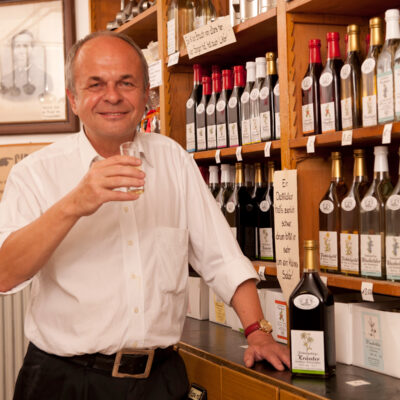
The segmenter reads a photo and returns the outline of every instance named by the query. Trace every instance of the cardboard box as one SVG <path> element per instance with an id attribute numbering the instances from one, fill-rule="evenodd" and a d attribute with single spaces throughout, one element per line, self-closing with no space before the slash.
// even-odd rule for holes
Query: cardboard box
<path id="1" fill-rule="evenodd" d="M 281 290 L 277 288 L 267 288 L 269 289 L 264 289 L 266 293 L 265 300 L 265 316 L 268 321 L 272 324 L 273 330 L 272 335 L 276 341 L 284 344 L 288 344 L 287 331 L 287 305 L 285 299 Z"/>
<path id="2" fill-rule="evenodd" d="M 212 322 L 218 323 L 222 325 L 228 326 L 227 318 L 228 308 L 229 306 L 225 304 L 213 290 L 209 287 L 209 320 Z"/>
<path id="3" fill-rule="evenodd" d="M 201 277 L 195 277 L 189 276 L 188 281 L 188 305 L 187 316 L 197 319 L 202 320 L 207 320 L 209 317 L 209 288 Z"/>

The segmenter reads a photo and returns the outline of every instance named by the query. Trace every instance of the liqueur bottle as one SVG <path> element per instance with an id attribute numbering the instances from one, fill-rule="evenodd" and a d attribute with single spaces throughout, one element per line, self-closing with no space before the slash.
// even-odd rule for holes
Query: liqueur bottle
<path id="1" fill-rule="evenodd" d="M 263 57 L 257 57 L 256 60 L 256 80 L 250 93 L 250 101 L 251 123 L 251 142 L 256 143 L 261 142 L 260 121 L 259 98 L 261 88 L 264 80 L 266 76 L 266 59 Z"/>
<path id="2" fill-rule="evenodd" d="M 320 202 L 319 207 L 319 229 L 320 251 L 320 269 L 326 272 L 339 273 L 339 244 L 340 222 L 340 204 L 347 190 L 346 186 L 343 180 L 341 154 L 338 152 L 332 152 L 331 156 L 332 160 L 332 170 L 330 186 Z"/>
<path id="3" fill-rule="evenodd" d="M 251 144 L 251 134 L 250 130 L 251 122 L 250 97 L 250 94 L 254 84 L 255 80 L 255 62 L 246 62 L 246 85 L 243 92 L 241 96 L 241 141 L 242 145 Z"/>
<path id="4" fill-rule="evenodd" d="M 329 32 L 327 35 L 328 49 L 327 62 L 321 74 L 319 82 L 320 86 L 321 129 L 322 133 L 332 132 L 341 130 L 340 83 L 340 71 L 343 65 L 343 63 L 340 57 L 339 38 L 339 32 Z"/>
<path id="5" fill-rule="evenodd" d="M 378 122 L 381 124 L 393 121 L 395 117 L 394 72 L 394 67 L 395 53 L 400 41 L 399 14 L 399 10 L 395 9 L 386 10 L 385 16 L 386 24 L 386 39 L 382 51 L 379 56 L 377 64 L 377 83 L 378 105 Z"/>
<path id="6" fill-rule="evenodd" d="M 216 200 L 220 207 L 224 214 L 224 205 L 226 201 L 232 192 L 233 188 L 230 175 L 230 165 L 228 164 L 221 164 L 221 181 L 219 190 L 216 196 Z"/>
<path id="7" fill-rule="evenodd" d="M 378 17 L 369 20 L 370 32 L 370 46 L 366 58 L 362 64 L 361 68 L 362 76 L 362 123 L 364 127 L 377 125 L 378 120 L 377 115 L 377 61 L 384 42 L 383 35 L 383 20 Z"/>
<path id="8" fill-rule="evenodd" d="M 301 88 L 302 86 L 302 125 L 303 135 L 313 135 L 321 133 L 321 127 L 319 81 L 322 69 L 321 55 L 320 53 L 321 41 L 318 39 L 311 39 L 309 42 L 309 65 L 306 73 L 302 81 Z"/>
<path id="9" fill-rule="evenodd" d="M 257 16 L 258 12 L 258 0 L 240 0 L 239 5 L 240 3 L 240 22 L 243 22 L 248 19 Z"/>
<path id="10" fill-rule="evenodd" d="M 259 217 L 258 213 L 259 213 L 257 201 L 257 196 L 261 197 L 261 194 L 265 192 L 266 188 L 266 183 L 263 178 L 263 172 L 261 167 L 261 163 L 258 162 L 254 164 L 254 183 L 253 190 L 251 194 L 252 201 L 255 206 L 256 219 L 255 234 L 256 243 L 255 248 L 255 259 L 259 259 L 258 231 L 259 221 Z"/>
<path id="11" fill-rule="evenodd" d="M 361 275 L 365 277 L 369 277 L 377 279 L 385 279 L 385 241 L 384 237 L 385 227 L 385 202 L 393 189 L 390 181 L 387 155 L 388 151 L 386 146 L 375 146 L 374 149 L 375 158 L 374 163 L 374 177 L 372 182 L 361 202 L 360 215 L 360 251 Z"/>
<path id="12" fill-rule="evenodd" d="M 399 166 L 399 178 L 393 190 L 387 200 L 385 205 L 386 245 L 386 279 L 392 281 L 400 281 L 400 164 Z"/>
<path id="13" fill-rule="evenodd" d="M 273 92 L 273 102 L 274 116 L 275 114 L 274 121 L 274 134 L 273 139 L 278 141 L 281 137 L 280 113 L 280 98 L 279 79 L 275 85 Z"/>
<path id="14" fill-rule="evenodd" d="M 340 244 L 340 270 L 342 274 L 355 276 L 360 275 L 360 238 L 359 234 L 360 230 L 360 203 L 368 188 L 368 179 L 365 164 L 365 154 L 363 149 L 355 149 L 354 155 L 353 183 L 341 203 L 340 216 L 341 223 Z"/>
<path id="15" fill-rule="evenodd" d="M 167 12 L 167 54 L 170 55 L 174 53 L 179 50 L 178 22 L 178 4 L 177 0 L 171 0 Z"/>
<path id="16" fill-rule="evenodd" d="M 233 84 L 232 79 L 232 75 L 231 70 L 222 70 L 222 90 L 217 103 L 216 107 L 217 137 L 217 147 L 220 148 L 228 147 L 229 145 L 228 139 L 227 118 L 227 107 L 228 101 L 232 91 Z"/>
<path id="17" fill-rule="evenodd" d="M 229 99 L 227 110 L 228 127 L 229 143 L 229 147 L 236 147 L 241 145 L 241 130 L 240 117 L 241 113 L 240 106 L 241 104 L 240 100 L 245 84 L 245 72 L 243 66 L 239 65 L 234 67 L 234 86 L 233 90 Z"/>
<path id="18" fill-rule="evenodd" d="M 202 96 L 201 75 L 201 66 L 198 64 L 193 64 L 193 72 L 194 82 L 192 91 L 189 98 L 186 103 L 186 150 L 189 152 L 196 152 L 196 109 L 199 102 Z"/>
<path id="19" fill-rule="evenodd" d="M 195 10 L 195 4 L 193 0 L 178 0 L 178 16 L 179 40 L 179 44 L 184 43 L 184 39 L 183 36 L 187 33 L 191 32 L 194 28 Z"/>
<path id="20" fill-rule="evenodd" d="M 241 205 L 241 217 L 243 237 L 241 244 L 243 252 L 248 258 L 252 260 L 256 259 L 256 235 L 257 213 L 252 195 L 254 191 L 255 183 L 255 166 L 252 164 L 245 164 L 245 186 L 247 190 L 247 194 L 240 197 Z"/>
<path id="21" fill-rule="evenodd" d="M 207 118 L 207 149 L 215 149 L 217 146 L 216 123 L 216 106 L 221 89 L 221 75 L 218 73 L 212 73 L 212 92 L 206 108 Z"/>
<path id="22" fill-rule="evenodd" d="M 220 190 L 219 179 L 218 174 L 219 176 L 219 170 L 218 166 L 209 166 L 209 183 L 208 185 L 211 192 L 214 198 L 217 196 Z"/>
<path id="23" fill-rule="evenodd" d="M 196 108 L 196 150 L 201 151 L 206 150 L 207 146 L 207 138 L 206 134 L 207 124 L 206 119 L 207 121 L 206 107 L 208 103 L 211 93 L 211 78 L 207 76 L 202 76 L 202 96 L 200 101 Z"/>
<path id="24" fill-rule="evenodd" d="M 304 265 L 303 274 L 300 281 L 290 296 L 289 303 L 291 350 L 291 371 L 294 375 L 320 377 L 324 378 L 334 374 L 336 367 L 334 312 L 334 301 L 333 296 L 322 281 L 317 271 L 317 246 L 316 241 L 306 240 L 304 246 Z"/>
<path id="25" fill-rule="evenodd" d="M 245 185 L 250 193 L 252 193 L 254 188 L 255 180 L 255 174 L 254 176 L 255 166 L 252 164 L 245 164 Z"/>
<path id="26" fill-rule="evenodd" d="M 197 29 L 216 19 L 216 11 L 212 1 L 210 0 L 197 0 L 196 3 L 194 23 L 194 29 Z"/>
<path id="27" fill-rule="evenodd" d="M 347 27 L 348 39 L 348 49 L 346 61 L 341 69 L 340 75 L 341 81 L 341 106 L 342 128 L 343 130 L 361 127 L 361 66 L 360 33 L 360 29 L 358 25 L 350 25 Z"/>

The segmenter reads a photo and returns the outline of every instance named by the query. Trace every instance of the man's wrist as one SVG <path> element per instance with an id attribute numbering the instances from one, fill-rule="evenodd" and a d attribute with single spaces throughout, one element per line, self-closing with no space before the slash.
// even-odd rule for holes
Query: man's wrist
<path id="1" fill-rule="evenodd" d="M 244 331 L 244 334 L 246 338 L 251 334 L 257 331 L 261 331 L 267 334 L 271 334 L 272 332 L 272 326 L 270 322 L 264 319 L 261 319 L 247 326 Z"/>

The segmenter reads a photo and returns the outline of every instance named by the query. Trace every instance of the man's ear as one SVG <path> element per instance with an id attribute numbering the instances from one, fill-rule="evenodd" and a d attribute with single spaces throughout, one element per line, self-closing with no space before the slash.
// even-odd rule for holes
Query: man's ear
<path id="1" fill-rule="evenodd" d="M 78 115 L 76 109 L 76 104 L 75 95 L 68 89 L 66 89 L 66 93 L 71 106 L 72 110 L 73 111 L 75 115 Z"/>

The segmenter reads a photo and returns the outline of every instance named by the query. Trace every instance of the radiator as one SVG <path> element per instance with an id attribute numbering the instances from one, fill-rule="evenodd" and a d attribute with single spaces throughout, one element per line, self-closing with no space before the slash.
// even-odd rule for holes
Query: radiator
<path id="1" fill-rule="evenodd" d="M 12 400 L 15 382 L 17 378 L 19 370 L 22 364 L 24 355 L 28 344 L 24 336 L 24 316 L 29 297 L 30 288 L 29 286 L 22 291 L 12 295 L 0 296 L 0 388 L 0 400 Z"/>

